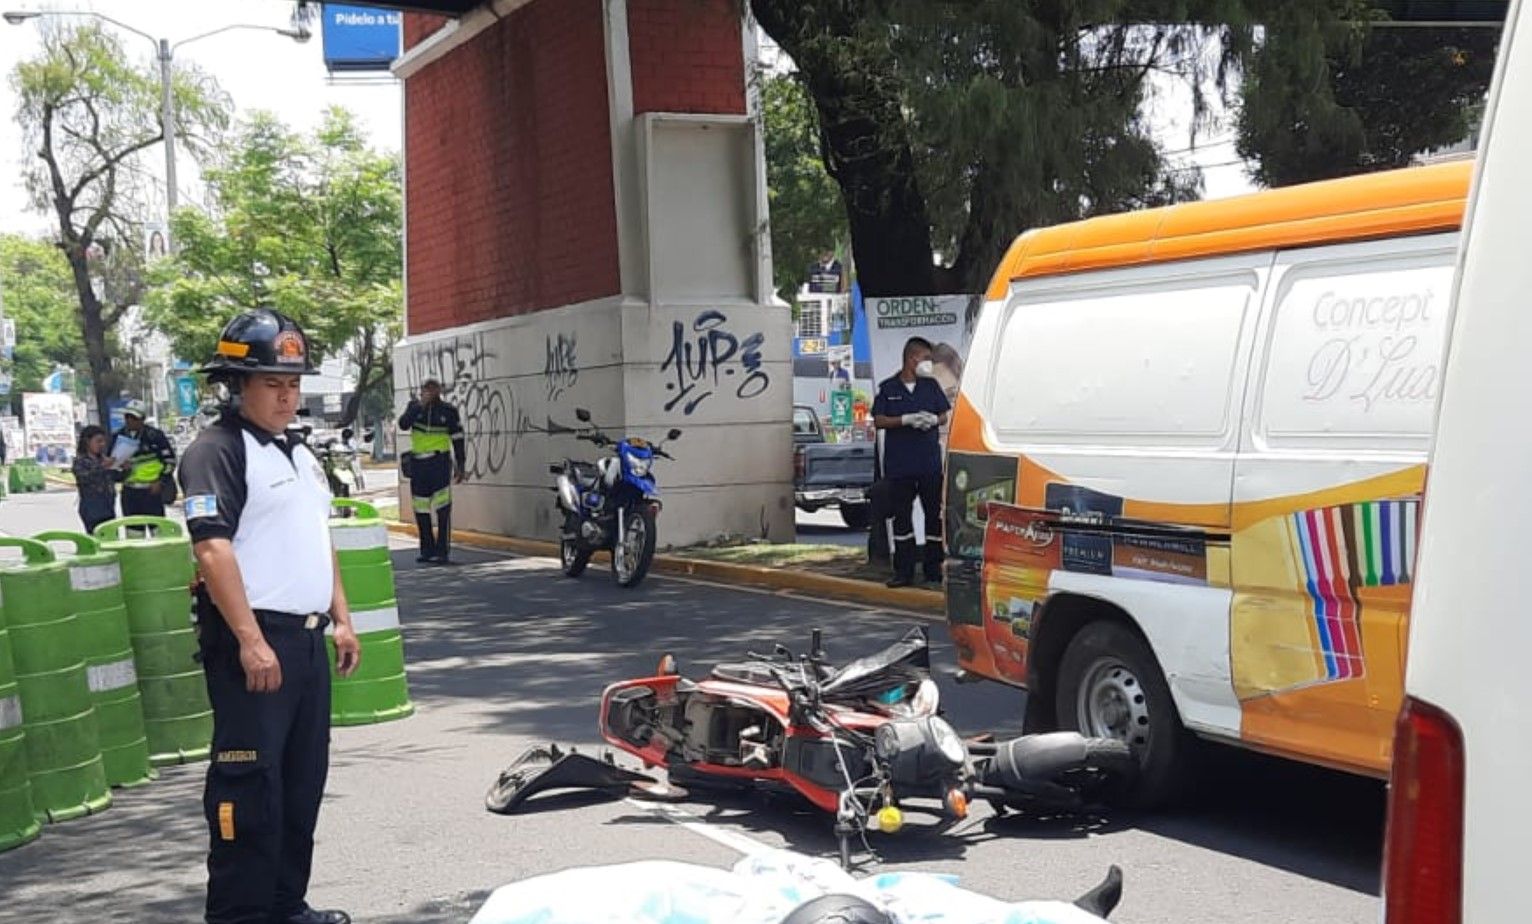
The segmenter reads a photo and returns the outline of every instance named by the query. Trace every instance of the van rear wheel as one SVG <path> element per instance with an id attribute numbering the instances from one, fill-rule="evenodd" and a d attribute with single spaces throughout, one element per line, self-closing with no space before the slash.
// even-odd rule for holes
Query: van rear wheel
<path id="1" fill-rule="evenodd" d="M 1187 786 L 1191 765 L 1189 736 L 1181 724 L 1167 684 L 1150 648 L 1138 635 L 1116 622 L 1098 621 L 1086 625 L 1071 640 L 1060 663 L 1055 698 L 1056 719 L 1061 729 L 1078 731 L 1088 736 L 1113 738 L 1128 743 L 1139 763 L 1138 777 L 1126 791 L 1125 802 L 1136 807 L 1151 808 L 1174 801 Z"/>

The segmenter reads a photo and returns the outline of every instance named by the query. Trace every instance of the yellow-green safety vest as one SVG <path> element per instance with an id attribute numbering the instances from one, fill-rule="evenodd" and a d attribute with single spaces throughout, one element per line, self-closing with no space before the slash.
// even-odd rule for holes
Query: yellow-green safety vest
<path id="1" fill-rule="evenodd" d="M 430 426 L 420 423 L 415 423 L 411 429 L 411 450 L 418 455 L 429 453 L 451 451 L 451 437 L 446 427 Z"/>

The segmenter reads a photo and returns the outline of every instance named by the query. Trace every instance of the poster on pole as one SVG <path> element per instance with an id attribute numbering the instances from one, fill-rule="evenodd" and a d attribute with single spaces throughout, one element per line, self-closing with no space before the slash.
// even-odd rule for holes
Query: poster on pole
<path id="1" fill-rule="evenodd" d="M 979 307 L 982 303 L 982 295 L 940 295 L 936 296 L 871 297 L 866 300 L 874 380 L 879 382 L 898 373 L 901 367 L 904 343 L 913 336 L 923 337 L 933 344 L 933 362 L 936 378 L 951 402 L 955 400 Z"/>
<path id="2" fill-rule="evenodd" d="M 23 393 L 23 422 L 26 435 L 26 453 L 44 464 L 67 464 L 75 443 L 75 411 L 73 397 L 67 394 Z"/>

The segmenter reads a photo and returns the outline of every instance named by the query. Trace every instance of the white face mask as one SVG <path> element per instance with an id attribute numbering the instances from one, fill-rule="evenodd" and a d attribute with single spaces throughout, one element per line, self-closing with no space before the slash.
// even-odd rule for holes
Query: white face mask
<path id="1" fill-rule="evenodd" d="M 925 378 L 929 378 L 934 377 L 934 365 L 932 360 L 926 359 L 917 364 L 915 371 L 917 376 Z"/>

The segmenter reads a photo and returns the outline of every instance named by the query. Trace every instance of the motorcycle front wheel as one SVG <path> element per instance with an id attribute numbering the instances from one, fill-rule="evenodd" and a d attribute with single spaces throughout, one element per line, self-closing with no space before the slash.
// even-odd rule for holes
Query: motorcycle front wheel
<path id="1" fill-rule="evenodd" d="M 562 570 L 564 575 L 571 578 L 579 577 L 586 569 L 592 555 L 592 550 L 581 548 L 573 539 L 561 539 L 560 548 L 560 554 Z"/>
<path id="2" fill-rule="evenodd" d="M 653 509 L 645 506 L 626 509 L 620 514 L 623 518 L 622 549 L 613 549 L 612 566 L 614 576 L 620 587 L 632 588 L 641 582 L 647 573 L 654 557 L 657 538 L 656 519 Z"/>

